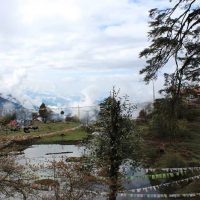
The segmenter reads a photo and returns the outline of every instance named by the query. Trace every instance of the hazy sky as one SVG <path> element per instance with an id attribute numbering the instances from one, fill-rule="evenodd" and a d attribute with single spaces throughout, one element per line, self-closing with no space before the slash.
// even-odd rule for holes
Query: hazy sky
<path id="1" fill-rule="evenodd" d="M 148 45 L 147 35 L 148 27 L 148 12 L 151 8 L 158 7 L 165 7 L 169 5 L 169 0 L 0 0 L 0 82 L 1 80 L 0 92 L 10 93 L 19 98 L 26 98 L 26 91 L 42 92 L 46 92 L 60 96 L 68 97 L 75 95 L 80 95 L 93 100 L 105 97 L 114 86 L 121 89 L 122 93 L 127 93 L 133 101 L 147 101 L 152 100 L 152 85 L 146 86 L 142 81 L 142 76 L 139 75 L 139 71 L 144 65 L 144 60 L 139 59 L 138 55 L 140 51 Z M 159 80 L 155 85 L 156 89 L 160 89 Z"/>

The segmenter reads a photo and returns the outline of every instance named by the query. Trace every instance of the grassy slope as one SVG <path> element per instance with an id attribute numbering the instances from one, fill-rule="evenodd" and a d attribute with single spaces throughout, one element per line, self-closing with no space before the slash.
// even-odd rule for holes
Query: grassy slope
<path id="1" fill-rule="evenodd" d="M 166 138 L 162 139 L 157 137 L 151 133 L 150 133 L 148 124 L 141 124 L 140 127 L 143 131 L 142 130 L 144 141 L 143 147 L 144 157 L 144 166 L 161 168 L 164 167 L 185 167 L 200 166 L 200 121 L 198 118 L 192 122 L 186 122 L 186 129 L 187 131 L 185 135 L 181 137 L 177 137 L 175 141 L 171 142 Z M 190 183 L 180 185 L 177 187 L 171 187 L 172 193 L 176 192 L 177 193 L 183 193 L 200 192 L 199 185 L 200 187 L 200 180 L 197 180 Z M 160 154 L 158 150 L 161 143 L 165 143 L 165 154 Z M 198 176 L 200 173 L 197 172 Z"/>
<path id="2" fill-rule="evenodd" d="M 47 144 L 64 143 L 80 141 L 86 138 L 87 136 L 87 134 L 83 128 L 80 128 L 73 131 L 70 131 L 64 134 L 65 133 L 61 134 L 60 134 L 53 136 L 48 137 L 44 137 L 40 139 L 35 143 L 40 144 Z"/>
<path id="3" fill-rule="evenodd" d="M 0 131 L 0 139 L 2 138 L 17 137 L 15 138 L 22 136 L 28 136 L 28 135 L 32 136 L 36 136 L 40 134 L 44 134 L 59 131 L 63 131 L 63 133 L 65 129 L 74 128 L 72 127 L 76 127 L 81 124 L 77 122 L 59 122 L 55 123 L 49 122 L 50 123 L 33 122 L 35 123 L 31 126 L 38 126 L 39 128 L 40 129 L 33 131 L 35 130 L 30 130 L 30 133 L 27 134 L 23 132 L 23 129 L 17 132 L 7 131 Z"/>
<path id="4" fill-rule="evenodd" d="M 161 139 L 154 136 L 148 134 L 148 125 L 142 125 L 142 128 L 146 130 L 147 131 L 143 133 L 144 135 L 144 146 L 145 162 L 149 165 L 153 167 L 175 167 L 177 166 L 175 165 L 179 165 L 174 162 L 174 166 L 172 161 L 177 157 L 177 159 L 181 160 L 181 164 L 185 166 L 200 166 L 200 124 L 199 120 L 194 122 L 187 122 L 187 126 L 186 124 L 188 134 L 183 137 L 176 138 L 176 140 L 171 142 L 167 139 Z M 158 152 L 159 146 L 162 143 L 166 144 L 165 145 L 165 154 L 161 154 Z"/>
<path id="5" fill-rule="evenodd" d="M 87 133 L 86 132 L 82 127 L 72 130 L 69 129 L 74 128 L 80 126 L 80 123 L 74 122 L 69 122 L 65 123 L 61 122 L 57 123 L 45 123 L 47 124 L 37 122 L 33 125 L 39 127 L 39 130 L 34 131 L 32 130 L 30 131 L 32 132 L 25 134 L 22 129 L 20 132 L 9 132 L 11 133 L 0 132 L 0 143 L 4 143 L 8 141 L 15 140 L 21 141 L 26 138 L 32 138 L 36 136 L 40 136 L 40 139 L 31 141 L 37 144 L 72 144 L 79 143 L 79 142 L 87 137 Z M 5 148 L 1 149 L 1 151 L 7 153 L 13 151 L 20 151 L 24 149 L 29 145 L 30 145 L 28 141 L 27 143 L 11 145 Z"/>

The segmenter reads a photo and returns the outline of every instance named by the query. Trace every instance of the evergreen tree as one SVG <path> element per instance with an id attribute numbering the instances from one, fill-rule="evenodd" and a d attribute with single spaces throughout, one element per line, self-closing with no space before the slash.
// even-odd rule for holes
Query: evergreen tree
<path id="1" fill-rule="evenodd" d="M 91 144 L 90 148 L 91 152 L 94 157 L 96 162 L 98 163 L 98 167 L 104 168 L 110 181 L 109 190 L 110 188 L 109 200 L 115 200 L 119 184 L 119 169 L 122 164 L 129 158 L 133 167 L 138 166 L 139 162 L 139 156 L 140 138 L 138 133 L 135 129 L 135 127 L 131 118 L 134 107 L 131 105 L 126 97 L 123 99 L 118 97 L 118 93 L 113 89 L 112 95 L 104 100 L 100 105 L 100 111 L 97 118 L 96 129 L 100 134 L 95 137 Z"/>
<path id="2" fill-rule="evenodd" d="M 46 123 L 48 115 L 48 113 L 46 105 L 43 103 L 40 105 L 39 112 L 39 113 L 42 118 L 43 122 L 45 122 Z"/>
<path id="3" fill-rule="evenodd" d="M 141 70 L 140 73 L 145 75 L 144 81 L 148 82 L 151 80 L 156 78 L 159 70 L 172 60 L 174 64 L 174 72 L 171 74 L 165 74 L 166 79 L 172 78 L 170 87 L 166 89 L 174 94 L 171 96 L 180 96 L 181 92 L 181 88 L 184 82 L 189 83 L 193 82 L 194 84 L 198 83 L 199 79 L 200 71 L 199 64 L 200 66 L 200 8 L 198 4 L 198 0 L 177 0 L 179 1 L 172 0 L 171 2 L 175 4 L 170 8 L 162 9 L 157 9 L 157 8 L 150 10 L 150 15 L 151 20 L 149 24 L 151 29 L 148 35 L 151 43 L 149 47 L 144 49 L 140 54 L 140 57 L 144 57 L 147 59 L 146 63 L 146 67 Z"/>

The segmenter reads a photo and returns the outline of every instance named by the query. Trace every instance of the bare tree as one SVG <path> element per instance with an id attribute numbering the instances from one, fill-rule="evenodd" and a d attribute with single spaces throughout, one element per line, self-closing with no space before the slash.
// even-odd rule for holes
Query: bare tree
<path id="1" fill-rule="evenodd" d="M 25 175 L 25 167 L 20 165 L 16 163 L 14 158 L 8 157 L 1 157 L 0 160 L 0 195 L 4 195 L 6 197 L 13 197 L 16 195 L 22 195 L 22 199 L 26 200 L 28 196 L 32 191 L 30 181 L 32 178 Z"/>
<path id="2" fill-rule="evenodd" d="M 57 185 L 54 189 L 54 198 L 57 200 L 87 200 L 94 199 L 94 198 L 97 193 L 93 190 L 90 188 L 94 188 L 95 178 L 92 176 L 90 174 L 87 170 L 85 170 L 82 164 L 78 163 L 69 164 L 62 161 L 58 161 L 60 162 L 54 162 L 48 167 L 53 170 L 54 177 L 58 178 L 59 180 L 59 185 Z"/>

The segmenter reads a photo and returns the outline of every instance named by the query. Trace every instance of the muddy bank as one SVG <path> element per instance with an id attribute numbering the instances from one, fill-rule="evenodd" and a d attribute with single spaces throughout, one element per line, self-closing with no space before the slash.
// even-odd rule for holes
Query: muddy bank
<path id="1" fill-rule="evenodd" d="M 83 143 L 83 141 L 81 140 L 70 140 L 66 141 L 52 142 L 40 142 L 41 137 L 39 136 L 35 136 L 37 137 L 22 139 L 24 140 L 12 140 L 4 143 L 0 143 L 0 152 L 1 150 L 0 156 L 6 156 L 12 154 L 17 154 L 15 155 L 23 154 L 23 151 L 32 145 L 41 144 L 39 145 L 46 144 L 44 145 L 51 144 L 68 145 L 79 145 Z"/>
<path id="2" fill-rule="evenodd" d="M 36 137 L 22 139 L 20 140 L 11 140 L 7 142 L 1 143 L 0 144 L 0 152 L 1 150 L 0 156 L 4 156 L 9 154 L 11 152 L 20 152 L 22 151 L 31 145 L 32 145 L 39 139 L 41 138 L 38 136 L 34 136 Z"/>
<path id="3" fill-rule="evenodd" d="M 74 140 L 60 141 L 55 141 L 49 142 L 51 141 L 47 142 L 41 141 L 39 139 L 37 140 L 36 140 L 34 144 L 53 144 L 68 145 L 79 145 L 83 143 L 83 140 Z"/>

